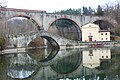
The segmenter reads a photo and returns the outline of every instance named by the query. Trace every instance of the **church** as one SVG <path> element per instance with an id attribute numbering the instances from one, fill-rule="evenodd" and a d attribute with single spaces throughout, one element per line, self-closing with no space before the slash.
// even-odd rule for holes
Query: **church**
<path id="1" fill-rule="evenodd" d="M 100 41 L 110 41 L 110 31 L 106 30 L 100 30 L 99 25 L 93 23 L 89 23 L 82 26 L 82 40 L 83 42 L 87 42 Z"/>

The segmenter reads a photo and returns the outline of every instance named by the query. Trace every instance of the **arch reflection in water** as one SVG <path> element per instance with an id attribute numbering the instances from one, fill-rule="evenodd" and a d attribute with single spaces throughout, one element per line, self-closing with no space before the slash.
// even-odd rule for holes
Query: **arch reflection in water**
<path id="1" fill-rule="evenodd" d="M 111 50 L 111 48 L 95 48 L 85 49 L 74 51 L 76 49 L 72 50 L 65 50 L 61 51 L 61 49 L 56 56 L 51 60 L 47 62 L 39 62 L 37 63 L 37 61 L 32 59 L 29 55 L 25 54 L 4 54 L 1 56 L 0 57 L 0 75 L 1 73 L 0 78 L 2 80 L 16 80 L 16 78 L 23 78 L 21 79 L 24 80 L 23 77 L 26 80 L 61 80 L 59 79 L 64 80 L 68 78 L 72 80 L 74 79 L 76 80 L 78 79 L 83 80 L 83 76 L 85 80 L 97 80 L 99 77 L 99 80 L 110 79 L 115 80 L 119 80 L 120 78 L 120 62 L 119 64 L 120 58 L 120 51 L 118 47 L 117 51 L 115 46 L 115 49 Z M 78 60 L 81 60 L 79 64 L 78 64 L 76 59 L 77 57 L 77 60 L 79 55 L 81 59 Z M 79 67 L 78 68 L 76 67 L 75 69 L 75 65 L 77 66 L 77 63 Z M 52 66 L 58 69 L 55 69 L 50 66 Z M 44 64 L 38 64 L 40 63 L 46 63 Z M 65 68 L 66 68 L 70 68 L 66 70 Z M 110 61 L 111 62 L 106 62 L 106 61 Z M 36 63 L 37 64 L 39 65 L 37 67 Z M 72 64 L 74 67 L 72 67 L 71 69 Z M 67 54 L 69 55 L 64 55 Z M 63 64 L 62 62 L 63 60 Z M 71 66 L 69 66 L 70 64 Z M 60 67 L 61 65 L 62 67 Z M 64 68 L 62 68 L 63 66 Z"/>
<path id="2" fill-rule="evenodd" d="M 74 71 L 78 68 L 82 61 L 82 57 L 81 53 L 78 52 L 80 51 L 77 51 L 73 52 L 73 54 L 65 57 L 66 58 L 61 59 L 54 64 L 50 65 L 51 68 L 56 72 L 60 74 L 66 74 L 70 73 Z"/>
<path id="3" fill-rule="evenodd" d="M 29 56 L 34 59 L 41 62 L 46 62 L 54 58 L 57 54 L 59 50 L 60 49 L 52 49 L 48 48 L 50 49 L 38 48 L 34 48 L 36 49 L 29 49 L 28 52 Z"/>
<path id="4" fill-rule="evenodd" d="M 13 78 L 26 78 L 33 74 L 35 70 L 31 70 L 36 66 L 29 67 L 23 66 L 13 66 L 15 67 L 11 67 L 8 71 L 7 75 Z M 30 70 L 30 68 L 31 68 L 31 69 Z"/>
<path id="5" fill-rule="evenodd" d="M 9 59 L 10 63 L 9 61 L 10 64 L 8 65 L 7 74 L 9 77 L 14 78 L 27 78 L 33 74 L 37 69 L 38 68 L 37 63 L 36 61 L 29 57 L 29 55 L 25 54 L 14 54 L 14 58 L 12 55 Z"/>

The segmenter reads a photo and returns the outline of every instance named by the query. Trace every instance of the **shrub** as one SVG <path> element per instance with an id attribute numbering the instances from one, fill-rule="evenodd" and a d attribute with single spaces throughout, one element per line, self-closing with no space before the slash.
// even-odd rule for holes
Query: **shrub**
<path id="1" fill-rule="evenodd" d="M 4 37 L 0 37 L 0 50 L 2 50 L 6 47 L 5 46 L 6 41 Z"/>

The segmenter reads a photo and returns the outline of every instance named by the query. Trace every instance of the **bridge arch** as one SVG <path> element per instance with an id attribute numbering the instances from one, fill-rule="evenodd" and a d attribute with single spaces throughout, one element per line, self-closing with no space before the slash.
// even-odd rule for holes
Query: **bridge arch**
<path id="1" fill-rule="evenodd" d="M 100 19 L 102 20 L 97 20 L 92 23 L 94 23 L 98 25 L 99 25 L 100 29 L 103 30 L 107 30 L 111 29 L 115 27 L 115 25 L 110 22 L 106 20 L 104 20 Z"/>
<path id="2" fill-rule="evenodd" d="M 60 47 L 58 43 L 51 37 L 47 36 L 39 36 L 46 39 L 51 45 L 53 49 L 59 49 Z"/>
<path id="3" fill-rule="evenodd" d="M 7 20 L 8 20 L 15 17 L 21 17 L 25 18 L 29 20 L 36 26 L 38 31 L 41 30 L 43 30 L 44 29 L 40 22 L 38 24 L 38 21 L 34 18 L 28 15 L 18 14 L 19 15 L 14 15 L 8 18 Z"/>
<path id="4" fill-rule="evenodd" d="M 50 45 L 51 43 L 51 47 L 55 49 L 59 49 L 60 47 L 57 41 L 49 35 L 46 34 L 48 34 L 50 33 L 45 34 L 47 33 L 44 33 L 45 31 L 42 32 L 38 33 L 35 34 L 32 39 L 30 39 L 27 43 L 27 47 L 29 44 L 29 43 L 38 37 L 40 37 L 46 39 L 49 43 Z M 45 40 L 44 39 L 44 41 L 45 41 Z M 46 43 L 45 42 L 45 44 L 46 44 Z"/>
<path id="5" fill-rule="evenodd" d="M 62 18 L 58 18 L 51 22 L 50 24 L 50 27 L 48 29 L 49 32 L 55 32 L 55 31 L 53 31 L 53 28 L 54 28 L 54 30 L 57 30 L 57 32 L 59 32 L 59 33 L 57 33 L 57 34 L 62 35 L 60 32 L 60 31 L 62 31 L 62 30 L 60 30 L 60 27 L 62 27 L 62 29 L 64 28 L 64 30 L 63 31 L 66 30 L 66 33 L 70 34 L 70 33 L 73 33 L 76 34 L 74 36 L 76 36 L 76 38 L 72 40 L 81 40 L 81 29 L 80 26 L 77 24 L 78 23 L 71 19 L 70 18 L 67 18 L 65 17 L 64 18 L 62 17 Z M 63 37 L 70 39 L 68 38 L 71 35 L 67 36 L 67 35 L 63 35 Z M 70 30 L 73 29 L 73 30 Z M 73 32 L 72 31 L 73 31 Z M 55 34 L 56 34 L 56 33 Z M 59 33 L 60 33 L 60 34 Z"/>

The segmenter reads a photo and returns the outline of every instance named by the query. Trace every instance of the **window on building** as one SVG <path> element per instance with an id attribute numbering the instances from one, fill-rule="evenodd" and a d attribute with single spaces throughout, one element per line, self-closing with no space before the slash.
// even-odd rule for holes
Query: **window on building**
<path id="1" fill-rule="evenodd" d="M 108 58 L 108 56 L 105 57 Z"/>
<path id="2" fill-rule="evenodd" d="M 107 33 L 104 34 L 107 35 Z"/>
<path id="3" fill-rule="evenodd" d="M 106 39 L 107 41 L 107 38 Z"/>
<path id="4" fill-rule="evenodd" d="M 101 57 L 104 58 L 104 56 Z"/>
<path id="5" fill-rule="evenodd" d="M 91 35 L 91 33 L 88 34 Z"/>
<path id="6" fill-rule="evenodd" d="M 91 65 L 90 65 L 91 67 L 93 66 Z"/>
<path id="7" fill-rule="evenodd" d="M 103 40 L 103 38 L 100 39 Z"/>
<path id="8" fill-rule="evenodd" d="M 100 34 L 103 35 L 103 33 Z"/>
<path id="9" fill-rule="evenodd" d="M 89 50 L 89 56 L 93 56 L 93 51 L 91 50 Z"/>

